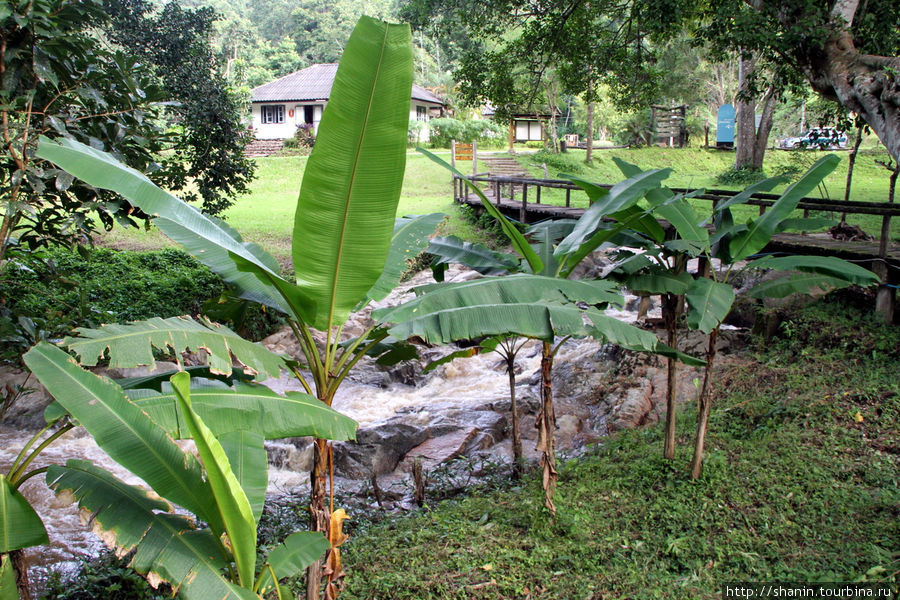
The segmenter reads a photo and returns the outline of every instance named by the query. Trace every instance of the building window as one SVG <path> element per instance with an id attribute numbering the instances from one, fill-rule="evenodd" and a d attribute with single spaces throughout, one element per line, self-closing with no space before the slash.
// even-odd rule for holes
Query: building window
<path id="1" fill-rule="evenodd" d="M 416 106 L 416 121 L 427 121 L 428 111 L 427 107 L 421 106 Z"/>
<path id="2" fill-rule="evenodd" d="M 285 122 L 285 116 L 284 105 L 263 105 L 261 108 L 261 122 L 264 124 L 280 124 Z"/>

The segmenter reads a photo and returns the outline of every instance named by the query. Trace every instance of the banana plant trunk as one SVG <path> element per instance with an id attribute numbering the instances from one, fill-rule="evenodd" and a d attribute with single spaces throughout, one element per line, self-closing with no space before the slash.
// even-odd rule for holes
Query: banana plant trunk
<path id="1" fill-rule="evenodd" d="M 552 376 L 552 367 L 553 357 L 552 346 L 550 342 L 543 342 L 541 364 L 541 395 L 542 405 L 535 424 L 538 429 L 538 438 L 537 449 L 542 452 L 541 461 L 543 487 L 545 495 L 545 506 L 551 513 L 555 514 L 556 508 L 553 500 L 557 478 L 554 443 L 554 435 L 556 427 L 555 413 L 553 403 Z"/>
<path id="2" fill-rule="evenodd" d="M 333 457 L 331 443 L 327 440 L 315 438 L 313 448 L 313 466 L 310 477 L 311 483 L 310 516 L 310 530 L 324 533 L 327 537 L 331 517 L 328 499 L 328 479 L 330 474 Z M 322 559 L 318 559 L 307 568 L 307 600 L 319 600 L 322 587 L 323 567 Z"/>
<path id="3" fill-rule="evenodd" d="M 695 442 L 694 454 L 691 465 L 691 479 L 697 479 L 701 476 L 706 430 L 711 407 L 711 376 L 716 355 L 716 344 L 719 330 L 717 326 L 709 335 L 706 357 L 707 363 L 698 400 L 698 421 Z"/>
<path id="4" fill-rule="evenodd" d="M 8 553 L 16 579 L 16 583 L 20 600 L 31 600 L 30 587 L 24 550 L 15 550 Z"/>
<path id="5" fill-rule="evenodd" d="M 667 364 L 666 420 L 665 427 L 664 458 L 670 460 L 674 459 L 676 439 L 676 413 L 677 361 L 672 357 L 667 357 Z M 662 314 L 667 332 L 667 344 L 671 347 L 677 349 L 677 311 L 679 303 L 679 296 L 671 293 L 662 294 Z"/>
<path id="6" fill-rule="evenodd" d="M 512 439 L 513 461 L 513 476 L 518 479 L 523 474 L 524 466 L 522 451 L 521 435 L 519 425 L 519 415 L 515 387 L 515 354 L 510 354 L 506 356 L 506 365 L 509 382 L 511 409 L 510 417 L 512 422 Z"/>

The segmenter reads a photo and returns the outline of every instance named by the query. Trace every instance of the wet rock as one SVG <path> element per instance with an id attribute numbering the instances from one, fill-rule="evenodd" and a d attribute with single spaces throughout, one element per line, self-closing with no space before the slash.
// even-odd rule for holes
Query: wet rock
<path id="1" fill-rule="evenodd" d="M 29 431 L 37 430 L 44 426 L 43 412 L 53 399 L 29 372 L 14 366 L 0 366 L 0 385 L 2 408 L 0 415 L 4 424 L 18 429 Z"/>
<path id="2" fill-rule="evenodd" d="M 392 472 L 402 458 L 413 448 L 427 440 L 429 435 L 427 429 L 416 425 L 405 423 L 400 419 L 395 418 L 383 424 L 358 431 L 356 442 L 335 442 L 335 470 L 345 477 L 358 478 L 369 478 L 373 474 L 380 475 Z"/>
<path id="3" fill-rule="evenodd" d="M 644 379 L 638 381 L 636 386 L 628 389 L 624 392 L 620 401 L 616 402 L 607 421 L 608 428 L 611 432 L 633 428 L 642 425 L 653 408 L 653 404 L 651 399 L 652 387 L 648 380 Z"/>

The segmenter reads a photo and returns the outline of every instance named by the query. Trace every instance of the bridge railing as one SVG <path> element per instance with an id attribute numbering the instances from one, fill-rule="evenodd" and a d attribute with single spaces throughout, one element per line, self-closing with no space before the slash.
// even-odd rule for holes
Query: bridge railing
<path id="1" fill-rule="evenodd" d="M 565 207 L 571 207 L 572 201 L 571 194 L 573 190 L 583 193 L 583 189 L 568 180 L 497 176 L 485 172 L 464 177 L 477 185 L 481 184 L 499 207 L 504 202 L 516 203 L 516 189 L 521 190 L 520 210 L 520 221 L 527 222 L 528 204 L 541 204 L 542 189 L 565 189 Z M 799 201 L 797 208 L 804 211 L 806 217 L 810 211 L 821 211 L 882 216 L 882 224 L 879 248 L 879 257 L 885 257 L 889 240 L 891 219 L 900 216 L 900 204 L 835 200 L 836 199 L 804 197 Z M 763 214 L 781 196 L 777 194 L 765 193 L 754 193 L 745 204 L 759 207 L 759 214 Z M 715 189 L 709 189 L 693 198 L 711 201 L 713 207 L 719 202 L 737 195 L 738 191 Z M 468 199 L 467 187 L 459 175 L 454 175 L 454 202 L 461 203 Z M 696 192 L 696 189 L 680 188 L 669 188 L 676 193 Z M 595 184 L 606 189 L 610 189 L 614 186 L 607 184 Z M 529 188 L 534 190 L 532 194 L 533 202 L 529 203 Z"/>

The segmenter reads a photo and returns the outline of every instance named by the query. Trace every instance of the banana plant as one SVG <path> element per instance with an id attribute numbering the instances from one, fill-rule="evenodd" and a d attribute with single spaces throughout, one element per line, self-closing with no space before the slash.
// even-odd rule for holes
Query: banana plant
<path id="1" fill-rule="evenodd" d="M 747 202 L 755 192 L 770 190 L 782 181 L 773 177 L 753 185 L 726 201 L 715 206 L 712 214 L 713 234 L 706 229 L 707 220 L 701 219 L 686 200 L 678 198 L 668 189 L 655 190 L 647 196 L 653 211 L 671 224 L 678 238 L 644 255 L 642 260 L 656 259 L 658 263 L 628 280 L 633 289 L 676 296 L 683 294 L 688 306 L 687 326 L 707 334 L 706 364 L 698 397 L 698 420 L 690 476 L 695 479 L 701 475 L 705 440 L 712 401 L 711 390 L 712 372 L 716 356 L 716 343 L 721 325 L 730 312 L 735 299 L 734 289 L 729 282 L 733 274 L 741 268 L 768 269 L 784 272 L 782 276 L 755 285 L 747 292 L 752 298 L 783 297 L 791 294 L 823 292 L 854 284 L 866 286 L 877 283 L 877 277 L 868 270 L 838 258 L 794 255 L 777 257 L 764 256 L 748 261 L 762 251 L 776 233 L 790 228 L 811 229 L 822 224 L 811 220 L 789 218 L 801 199 L 812 192 L 839 163 L 838 156 L 830 155 L 821 159 L 783 193 L 767 212 L 744 223 L 735 223 L 730 208 Z M 710 266 L 715 258 L 719 266 L 695 279 L 677 270 L 677 263 L 658 260 L 667 254 L 676 257 L 703 257 Z M 674 421 L 673 374 L 670 365 L 665 453 L 670 459 L 674 454 Z M 619 160 L 618 165 L 626 176 L 634 176 L 642 171 L 635 166 Z M 673 304 L 671 300 L 663 306 L 672 311 Z M 665 324 L 670 325 L 673 315 L 669 314 Z"/>
<path id="2" fill-rule="evenodd" d="M 261 303 L 285 314 L 300 345 L 309 375 L 290 362 L 281 363 L 294 373 L 307 393 L 329 408 L 340 385 L 356 364 L 389 334 L 375 325 L 347 344 L 341 330 L 351 312 L 387 295 L 398 281 L 408 259 L 427 245 L 423 238 L 432 232 L 443 215 L 394 220 L 406 161 L 406 137 L 412 78 L 411 36 L 407 25 L 392 25 L 364 17 L 358 23 L 344 51 L 314 149 L 306 165 L 294 222 L 292 255 L 295 281 L 281 277 L 277 261 L 256 245 L 244 242 L 236 231 L 154 186 L 148 179 L 103 153 L 71 141 L 42 140 L 37 153 L 93 186 L 113 190 L 154 218 L 156 226 L 229 283 L 238 297 Z M 319 598 L 324 570 L 328 572 L 326 595 L 336 596 L 342 574 L 337 547 L 339 523 L 326 500 L 333 461 L 329 440 L 319 436 L 314 442 L 314 464 L 311 476 L 311 526 L 314 531 L 328 531 L 332 545 L 324 568 L 319 560 L 308 568 L 307 598 Z M 71 341 L 73 349 L 99 350 L 122 364 L 140 364 L 153 360 L 148 355 L 150 345 L 199 347 L 191 332 L 169 344 L 164 335 L 153 336 L 151 323 L 141 323 L 130 337 L 114 334 L 107 328 L 95 335 L 82 332 L 83 341 Z M 221 361 L 216 367 L 222 369 L 240 345 L 227 340 L 213 349 L 202 346 Z M 242 362 L 259 380 L 272 373 L 268 364 Z M 325 343 L 318 346 L 312 332 L 324 332 Z M 210 323 L 194 323 L 211 331 Z"/>
<path id="3" fill-rule="evenodd" d="M 541 408 L 537 422 L 544 490 L 544 505 L 555 513 L 553 498 L 557 478 L 554 445 L 555 418 L 552 389 L 552 361 L 561 344 L 571 336 L 591 336 L 635 350 L 672 354 L 673 350 L 658 341 L 655 335 L 606 316 L 601 309 L 610 303 L 621 303 L 622 299 L 609 281 L 579 281 L 569 279 L 578 264 L 600 246 L 622 234 L 631 225 L 652 221 L 652 226 L 659 227 L 637 204 L 649 191 L 657 188 L 670 172 L 666 169 L 639 174 L 599 193 L 598 201 L 577 221 L 559 224 L 545 223 L 528 230 L 534 244 L 494 207 L 474 184 L 462 178 L 482 200 L 482 206 L 497 220 L 517 255 L 495 253 L 479 245 L 451 238 L 441 238 L 433 242 L 428 251 L 438 255 L 437 270 L 439 278 L 443 263 L 457 261 L 470 264 L 481 272 L 510 272 L 505 276 L 491 276 L 462 283 L 440 283 L 419 288 L 415 299 L 399 307 L 381 309 L 373 315 L 381 321 L 396 324 L 389 332 L 398 339 L 417 337 L 431 343 L 446 343 L 485 336 L 517 336 L 542 340 L 541 381 Z M 419 149 L 430 159 L 459 174 L 456 170 L 429 152 Z M 607 225 L 603 218 L 612 215 L 616 225 Z M 702 364 L 689 356 L 681 355 L 685 361 Z M 563 339 L 554 346 L 557 336 Z"/>
<path id="4" fill-rule="evenodd" d="M 250 383 L 239 389 L 217 389 L 224 402 L 201 399 L 203 388 L 186 371 L 177 372 L 150 403 L 129 397 L 129 392 L 114 382 L 85 370 L 60 348 L 41 342 L 24 355 L 23 361 L 59 404 L 48 409 L 48 418 L 63 412 L 91 434 L 100 447 L 114 460 L 147 483 L 154 493 L 124 482 L 88 461 L 75 459 L 45 469 L 47 484 L 58 493 L 68 491 L 77 499 L 79 507 L 91 513 L 95 531 L 121 555 L 134 551 L 131 566 L 154 582 L 165 580 L 185 599 L 258 599 L 273 591 L 278 598 L 291 598 L 291 592 L 279 584 L 280 579 L 297 575 L 330 548 L 327 538 L 319 532 L 297 532 L 270 549 L 264 562 L 257 561 L 257 528 L 267 488 L 267 458 L 263 440 L 284 435 L 286 426 L 260 411 L 271 411 L 300 426 L 287 427 L 294 433 L 349 440 L 354 437 L 357 423 L 312 398 L 283 397 L 270 393 L 255 397 Z M 193 438 L 200 459 L 180 448 L 173 439 Z M 175 512 L 175 505 L 191 512 L 196 520 Z"/>

